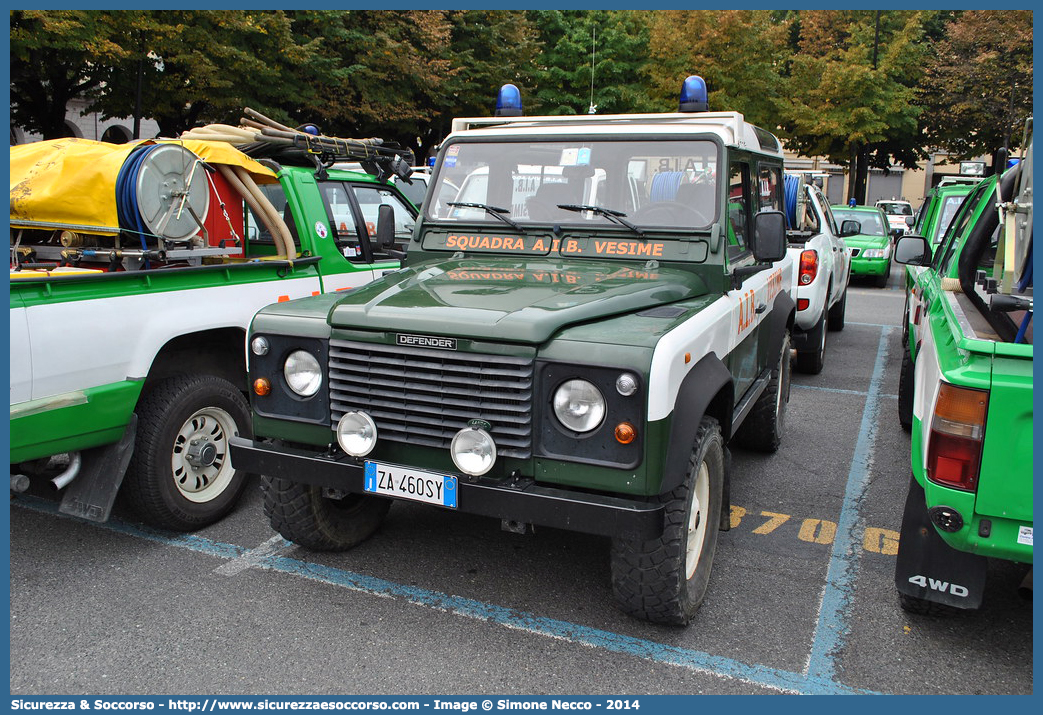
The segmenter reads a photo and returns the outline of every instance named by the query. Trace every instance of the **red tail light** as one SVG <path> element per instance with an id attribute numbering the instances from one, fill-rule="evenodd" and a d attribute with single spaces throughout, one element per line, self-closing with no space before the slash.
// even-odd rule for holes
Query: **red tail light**
<path id="1" fill-rule="evenodd" d="M 800 285 L 808 285 L 815 279 L 818 269 L 818 256 L 816 250 L 808 249 L 801 252 L 798 281 Z"/>
<path id="2" fill-rule="evenodd" d="M 931 481 L 946 486 L 975 492 L 978 481 L 987 408 L 988 393 L 981 390 L 957 387 L 943 382 L 940 386 L 939 394 L 932 421 L 928 447 L 927 476 Z"/>

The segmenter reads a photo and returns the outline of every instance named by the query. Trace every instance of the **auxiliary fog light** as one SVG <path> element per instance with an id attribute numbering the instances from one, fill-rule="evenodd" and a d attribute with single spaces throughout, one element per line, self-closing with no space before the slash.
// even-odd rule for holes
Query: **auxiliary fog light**
<path id="1" fill-rule="evenodd" d="M 349 455 L 359 457 L 368 455 L 376 445 L 377 439 L 377 429 L 375 423 L 369 415 L 363 412 L 352 411 L 343 415 L 338 422 L 336 432 L 338 444 Z"/>
<path id="2" fill-rule="evenodd" d="M 468 427 L 459 431 L 454 437 L 450 446 L 451 455 L 454 463 L 461 472 L 470 476 L 480 476 L 488 472 L 495 463 L 497 456 L 496 444 L 490 434 L 484 430 L 476 427 Z"/>
<path id="3" fill-rule="evenodd" d="M 638 387 L 637 377 L 632 374 L 628 373 L 622 373 L 617 379 L 615 385 L 618 393 L 623 396 L 631 396 L 637 391 Z"/>
<path id="4" fill-rule="evenodd" d="M 264 356 L 269 352 L 270 346 L 269 341 L 263 336 L 257 336 L 252 339 L 251 344 L 251 351 L 258 356 Z"/>

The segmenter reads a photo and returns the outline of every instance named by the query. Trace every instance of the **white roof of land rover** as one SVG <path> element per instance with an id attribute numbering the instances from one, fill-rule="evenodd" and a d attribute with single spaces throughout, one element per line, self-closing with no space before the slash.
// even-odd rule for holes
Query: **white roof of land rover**
<path id="1" fill-rule="evenodd" d="M 466 132 L 468 136 L 484 136 L 491 137 L 514 136 L 619 134 L 622 130 L 629 134 L 704 133 L 717 135 L 725 145 L 782 156 L 781 145 L 773 134 L 747 123 L 740 112 L 679 112 L 640 114 L 538 116 L 459 118 L 453 120 L 450 139 L 459 133 Z"/>

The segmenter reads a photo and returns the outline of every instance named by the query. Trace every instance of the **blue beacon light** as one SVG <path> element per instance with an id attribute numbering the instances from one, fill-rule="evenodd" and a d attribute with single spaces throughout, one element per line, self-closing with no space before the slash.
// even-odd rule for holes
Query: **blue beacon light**
<path id="1" fill-rule="evenodd" d="M 501 117 L 507 117 L 522 116 L 522 104 L 520 91 L 516 85 L 508 83 L 503 85 L 500 89 L 497 96 L 496 110 L 494 116 Z"/>
<path id="2" fill-rule="evenodd" d="M 680 95 L 679 112 L 703 112 L 708 111 L 708 94 L 705 81 L 700 77 L 696 75 L 691 75 L 684 80 Z"/>

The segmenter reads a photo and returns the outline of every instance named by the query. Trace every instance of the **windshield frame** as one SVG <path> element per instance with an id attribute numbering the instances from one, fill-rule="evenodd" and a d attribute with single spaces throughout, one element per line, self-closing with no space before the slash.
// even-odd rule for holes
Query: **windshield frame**
<path id="1" fill-rule="evenodd" d="M 492 145 L 534 143 L 588 145 L 613 142 L 661 144 L 665 142 L 712 144 L 714 155 L 712 164 L 708 170 L 712 170 L 715 183 L 711 216 L 706 217 L 706 225 L 690 226 L 634 221 L 633 210 L 623 216 L 646 232 L 658 233 L 707 234 L 721 219 L 721 203 L 722 189 L 720 181 L 727 152 L 721 137 L 709 132 L 613 132 L 585 134 L 540 131 L 538 127 L 532 134 L 507 134 L 496 136 L 486 129 L 480 137 L 463 134 L 447 139 L 440 148 L 439 157 L 432 174 L 430 191 L 448 181 L 455 183 L 464 191 L 465 183 L 447 175 L 446 157 L 452 146 L 472 144 Z M 593 212 L 577 212 L 574 218 L 562 211 L 563 216 L 552 220 L 532 220 L 528 217 L 511 217 L 520 222 L 528 230 L 540 232 L 542 226 L 559 226 L 574 230 L 608 231 L 634 233 L 630 229 Z M 454 218 L 436 215 L 433 202 L 426 202 L 421 212 L 425 224 L 443 227 L 482 227 L 502 223 L 484 213 L 480 216 Z M 602 204 L 600 208 L 616 210 L 620 207 Z M 645 180 L 650 182 L 653 174 L 649 173 Z M 582 202 L 562 201 L 562 203 L 588 203 Z"/>

